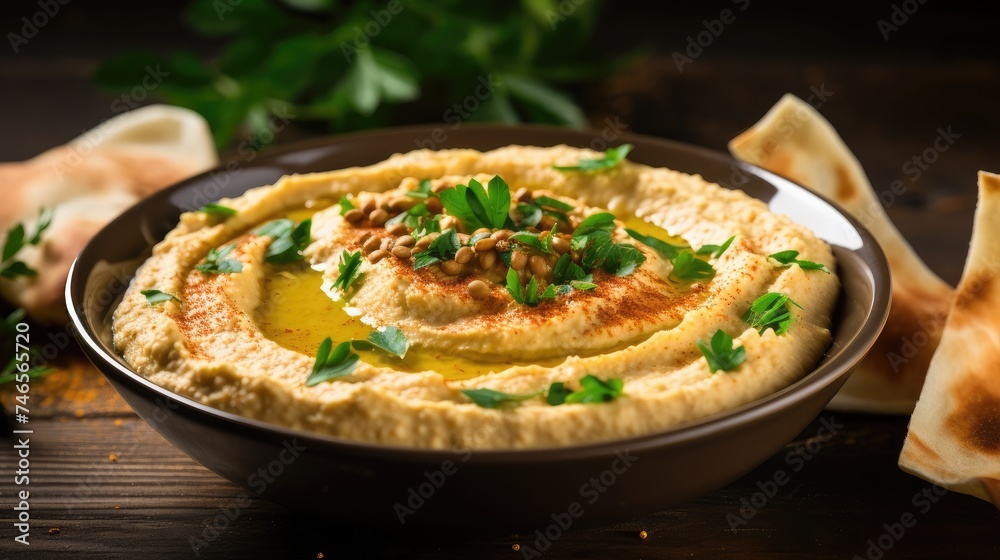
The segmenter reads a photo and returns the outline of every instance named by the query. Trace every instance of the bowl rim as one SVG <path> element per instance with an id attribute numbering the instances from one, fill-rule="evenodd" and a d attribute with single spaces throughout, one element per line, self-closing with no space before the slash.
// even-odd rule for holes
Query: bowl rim
<path id="1" fill-rule="evenodd" d="M 624 449 L 638 452 L 694 442 L 712 434 L 738 429 L 741 424 L 761 420 L 820 391 L 851 371 L 870 350 L 887 320 L 891 301 L 891 272 L 884 252 L 872 234 L 855 218 L 833 201 L 789 179 L 716 150 L 672 140 L 624 132 L 616 139 L 620 143 L 638 143 L 669 151 L 682 150 L 727 163 L 770 184 L 786 184 L 816 197 L 843 217 L 863 241 L 860 247 L 846 250 L 859 255 L 865 264 L 866 283 L 872 288 L 872 299 L 861 326 L 832 359 L 825 360 L 792 384 L 749 403 L 659 432 L 610 440 L 558 447 L 515 449 L 475 449 L 477 460 L 491 463 L 554 462 L 609 456 Z M 224 424 L 226 429 L 247 433 L 263 431 L 283 439 L 300 438 L 312 449 L 328 449 L 371 457 L 391 457 L 396 460 L 431 461 L 438 462 L 455 457 L 455 448 L 432 449 L 366 442 L 289 428 L 217 409 L 159 386 L 133 371 L 105 350 L 96 333 L 90 330 L 83 304 L 88 278 L 81 276 L 80 261 L 93 247 L 100 231 L 84 247 L 70 265 L 65 290 L 66 305 L 77 340 L 102 374 L 113 373 L 119 382 L 136 385 L 166 400 L 180 405 L 212 422 Z M 432 132 L 442 125 L 426 124 L 326 136 L 291 143 L 260 152 L 245 167 L 282 166 L 276 160 L 283 156 L 361 139 L 370 140 L 383 136 Z M 463 130 L 561 134 L 571 135 L 599 131 L 543 125 L 507 125 L 466 123 Z M 169 195 L 224 169 L 224 163 L 162 189 L 142 199 L 101 228 L 110 228 L 151 198 Z"/>

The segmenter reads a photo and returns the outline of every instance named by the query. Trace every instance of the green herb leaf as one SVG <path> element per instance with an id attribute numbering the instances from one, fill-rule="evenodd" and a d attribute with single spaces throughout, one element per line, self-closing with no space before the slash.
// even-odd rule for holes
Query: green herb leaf
<path id="1" fill-rule="evenodd" d="M 429 179 L 424 179 L 419 182 L 417 190 L 411 191 L 407 191 L 405 195 L 417 198 L 426 199 L 433 195 L 432 184 Z"/>
<path id="2" fill-rule="evenodd" d="M 29 380 L 36 380 L 42 378 L 56 370 L 56 368 L 45 366 L 38 366 L 29 368 L 26 372 L 13 372 L 16 368 L 16 361 L 12 358 L 8 365 L 4 368 L 3 373 L 0 377 L 0 385 L 6 384 L 16 381 L 19 373 L 22 375 L 27 375 Z"/>
<path id="3" fill-rule="evenodd" d="M 582 267 L 573 262 L 572 257 L 567 253 L 561 256 L 556 262 L 553 268 L 553 281 L 558 284 L 565 284 L 574 281 L 583 281 L 588 275 Z"/>
<path id="4" fill-rule="evenodd" d="M 550 406 L 557 406 L 565 403 L 566 399 L 572 392 L 570 389 L 566 388 L 564 382 L 553 382 L 550 386 L 547 392 L 546 401 Z"/>
<path id="5" fill-rule="evenodd" d="M 533 307 L 545 301 L 554 299 L 558 295 L 558 291 L 554 283 L 547 286 L 545 290 L 540 292 L 537 280 L 533 276 L 529 281 L 527 287 L 523 287 L 520 283 L 517 272 L 513 268 L 509 268 L 506 280 L 506 289 L 516 303 Z"/>
<path id="6" fill-rule="evenodd" d="M 157 304 L 172 300 L 176 301 L 180 304 L 180 299 L 173 295 L 156 289 L 149 289 L 147 290 L 142 290 L 140 293 L 145 296 L 149 305 L 153 306 Z"/>
<path id="7" fill-rule="evenodd" d="M 634 147 L 630 144 L 624 144 L 616 148 L 608 148 L 602 158 L 592 159 L 583 159 L 579 160 L 577 165 L 573 166 L 552 166 L 557 170 L 565 172 L 569 171 L 586 172 L 604 171 L 615 167 L 626 158 L 628 154 Z"/>
<path id="8" fill-rule="evenodd" d="M 662 256 L 667 259 L 673 259 L 678 255 L 681 250 L 690 248 L 686 246 L 680 246 L 671 244 L 651 236 L 645 235 L 631 229 L 624 230 L 633 238 L 653 249 Z"/>
<path id="9" fill-rule="evenodd" d="M 786 250 L 769 255 L 770 258 L 775 260 L 784 266 L 797 265 L 804 270 L 820 270 L 828 274 L 832 273 L 826 265 L 809 261 L 797 259 L 799 252 L 794 250 Z"/>
<path id="10" fill-rule="evenodd" d="M 26 239 L 26 232 L 23 224 L 19 223 L 15 225 L 8 230 L 2 251 L 2 259 L 0 259 L 0 277 L 14 279 L 20 276 L 34 277 L 38 275 L 36 271 L 23 262 L 14 260 L 15 255 L 27 244 L 38 245 L 41 241 L 42 233 L 50 226 L 53 214 L 52 210 L 44 207 L 40 209 L 34 232 L 30 237 Z"/>
<path id="11" fill-rule="evenodd" d="M 26 311 L 22 308 L 18 308 L 13 311 L 5 318 L 0 323 L 0 335 L 4 335 L 16 332 L 17 324 L 23 321 L 26 316 Z"/>
<path id="12" fill-rule="evenodd" d="M 564 404 L 583 404 L 608 402 L 620 397 L 623 393 L 623 380 L 616 378 L 612 378 L 606 381 L 601 380 L 594 376 L 589 374 L 580 379 L 581 390 L 572 392 L 564 397 Z"/>
<path id="13" fill-rule="evenodd" d="M 194 268 L 206 274 L 222 274 L 237 273 L 241 272 L 243 267 L 242 262 L 236 259 L 228 259 L 224 258 L 234 250 L 235 246 L 231 244 L 220 248 L 214 248 L 210 249 L 204 261 Z"/>
<path id="14" fill-rule="evenodd" d="M 453 228 L 448 228 L 442 232 L 431 242 L 426 251 L 417 254 L 414 259 L 414 269 L 417 270 L 436 263 L 449 260 L 453 258 L 461 246 L 461 242 L 456 230 Z"/>
<path id="15" fill-rule="evenodd" d="M 517 205 L 517 209 L 522 218 L 518 224 L 521 227 L 533 227 L 538 225 L 543 216 L 543 210 L 534 204 L 519 202 Z"/>
<path id="16" fill-rule="evenodd" d="M 735 370 L 746 359 L 746 350 L 742 346 L 734 347 L 733 338 L 719 328 L 713 336 L 709 345 L 699 340 L 696 345 L 705 357 L 712 374 L 720 370 L 727 371 Z"/>
<path id="17" fill-rule="evenodd" d="M 539 234 L 525 231 L 513 233 L 508 239 L 523 246 L 529 247 L 541 253 L 555 254 L 555 252 L 551 245 L 551 236 L 547 237 L 548 243 L 544 240 L 539 238 Z"/>
<path id="18" fill-rule="evenodd" d="M 333 282 L 333 287 L 339 289 L 344 292 L 348 291 L 349 287 L 363 276 L 363 272 L 360 271 L 362 256 L 360 251 L 351 252 L 345 251 L 341 253 L 340 261 L 338 265 L 339 275 L 337 279 Z"/>
<path id="19" fill-rule="evenodd" d="M 734 240 L 736 236 L 731 236 L 721 245 L 717 245 L 707 244 L 698 249 L 697 254 L 700 255 L 708 255 L 712 258 L 718 258 L 726 251 Z"/>
<path id="20" fill-rule="evenodd" d="M 391 226 L 398 223 L 402 223 L 412 230 L 419 228 L 423 225 L 424 220 L 432 215 L 424 203 L 420 203 L 398 214 L 386 222 L 385 226 Z"/>
<path id="21" fill-rule="evenodd" d="M 265 262 L 273 264 L 287 264 L 305 259 L 302 252 L 311 242 L 311 219 L 306 219 L 293 229 L 291 220 L 277 220 L 258 229 L 256 234 L 272 236 L 273 240 L 265 253 Z"/>
<path id="22" fill-rule="evenodd" d="M 340 215 L 343 216 L 349 211 L 357 207 L 345 196 L 343 196 L 339 199 L 338 203 L 340 207 Z"/>
<path id="23" fill-rule="evenodd" d="M 572 280 L 567 284 L 572 288 L 577 290 L 586 291 L 593 290 L 598 286 L 594 283 L 589 281 L 577 280 Z"/>
<path id="24" fill-rule="evenodd" d="M 516 303 L 524 305 L 526 299 L 524 290 L 521 284 L 517 273 L 513 268 L 509 268 L 506 279 L 506 289 Z"/>
<path id="25" fill-rule="evenodd" d="M 305 382 L 305 386 L 311 387 L 323 382 L 347 376 L 356 366 L 359 356 L 351 351 L 351 341 L 340 342 L 334 349 L 331 338 L 327 337 L 321 344 L 317 352 L 316 359 L 310 375 Z"/>
<path id="26" fill-rule="evenodd" d="M 543 196 L 534 197 L 533 202 L 536 205 L 542 208 L 547 208 L 565 212 L 569 212 L 575 209 L 573 205 L 557 199 L 543 195 Z"/>
<path id="27" fill-rule="evenodd" d="M 475 404 L 483 408 L 496 409 L 500 408 L 505 405 L 513 404 L 538 396 L 539 393 L 522 394 L 520 395 L 507 393 L 485 388 L 480 389 L 470 389 L 462 390 L 462 394 L 466 396 Z"/>
<path id="28" fill-rule="evenodd" d="M 680 283 L 711 279 L 715 275 L 716 271 L 709 263 L 699 259 L 689 250 L 682 251 L 672 260 L 673 268 L 669 276 L 672 281 Z"/>
<path id="29" fill-rule="evenodd" d="M 446 211 L 463 222 L 468 230 L 473 230 L 481 228 L 494 229 L 504 228 L 511 222 L 509 215 L 511 198 L 508 185 L 498 175 L 489 181 L 488 190 L 480 183 L 474 179 L 470 180 L 468 185 L 461 185 L 442 191 L 439 196 Z"/>
<path id="30" fill-rule="evenodd" d="M 743 316 L 743 320 L 762 335 L 769 328 L 774 330 L 777 335 L 786 334 L 793 320 L 788 304 L 803 308 L 787 296 L 776 292 L 770 292 L 757 298 Z"/>
<path id="31" fill-rule="evenodd" d="M 221 217 L 229 217 L 237 215 L 237 210 L 214 202 L 211 202 L 198 209 L 198 212 Z"/>
<path id="32" fill-rule="evenodd" d="M 33 245 L 37 245 L 40 243 L 42 234 L 51 224 L 53 218 L 54 210 L 43 207 L 39 209 L 39 213 L 34 232 L 28 241 L 29 244 Z"/>
<path id="33" fill-rule="evenodd" d="M 404 358 L 409 346 L 409 344 L 405 336 L 400 329 L 394 326 L 388 326 L 381 330 L 372 331 L 366 341 L 354 341 L 353 344 L 356 349 L 365 350 L 369 350 L 377 348 L 397 358 Z"/>

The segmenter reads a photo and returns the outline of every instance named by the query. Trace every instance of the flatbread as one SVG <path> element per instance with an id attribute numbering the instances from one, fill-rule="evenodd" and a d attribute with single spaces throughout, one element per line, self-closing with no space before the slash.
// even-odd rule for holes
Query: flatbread
<path id="1" fill-rule="evenodd" d="M 26 246 L 15 257 L 37 271 L 37 276 L 0 279 L 0 296 L 16 306 L 23 307 L 32 318 L 40 323 L 55 324 L 67 320 L 63 291 L 70 264 L 85 244 L 101 227 L 140 199 L 166 186 L 218 165 L 210 129 L 202 117 L 190 110 L 162 105 L 153 105 L 114 117 L 63 146 L 53 148 L 27 161 L 0 164 L 0 179 L 4 192 L 4 202 L 0 208 L 0 244 L 5 240 L 8 229 L 20 222 L 29 233 L 34 231 L 40 207 L 54 210 L 54 219 L 37 246 Z"/>
<path id="2" fill-rule="evenodd" d="M 859 163 L 832 126 L 811 105 L 787 93 L 758 123 L 731 141 L 729 147 L 736 157 L 793 180 L 838 203 L 870 230 L 887 255 L 893 276 L 892 306 L 885 328 L 875 345 L 829 407 L 840 410 L 900 414 L 910 413 L 920 393 L 924 377 L 942 330 L 952 292 L 951 288 L 925 265 L 891 222 Z"/>
<path id="3" fill-rule="evenodd" d="M 1000 175 L 979 172 L 979 198 L 969 255 L 936 352 L 933 356 L 921 396 L 911 419 L 908 433 L 899 461 L 900 467 L 940 486 L 979 497 L 1000 506 L 1000 362 Z"/>

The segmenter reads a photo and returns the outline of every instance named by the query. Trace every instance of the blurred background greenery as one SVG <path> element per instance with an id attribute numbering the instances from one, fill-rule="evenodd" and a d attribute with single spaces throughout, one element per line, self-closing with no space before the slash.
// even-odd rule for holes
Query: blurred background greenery
<path id="1" fill-rule="evenodd" d="M 155 92 L 167 102 L 195 109 L 208 119 L 221 150 L 237 135 L 250 135 L 259 148 L 273 140 L 271 119 L 292 120 L 329 132 L 353 131 L 404 123 L 481 121 L 508 123 L 527 121 L 583 127 L 585 115 L 573 98 L 574 87 L 607 76 L 613 69 L 639 57 L 636 51 L 612 58 L 605 55 L 594 40 L 595 23 L 605 7 L 599 0 L 527 0 L 503 2 L 474 2 L 458 0 L 364 0 L 348 4 L 332 0 L 219 0 L 190 3 L 180 14 L 186 26 L 202 36 L 219 40 L 217 52 L 203 57 L 185 49 L 164 54 L 148 50 L 129 50 L 104 62 L 93 75 L 97 83 L 113 93 L 128 93 L 148 67 L 170 74 Z"/>

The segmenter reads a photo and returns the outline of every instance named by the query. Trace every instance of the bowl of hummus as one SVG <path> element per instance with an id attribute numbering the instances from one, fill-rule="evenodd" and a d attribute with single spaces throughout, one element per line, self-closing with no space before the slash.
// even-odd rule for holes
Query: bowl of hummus
<path id="1" fill-rule="evenodd" d="M 865 230 L 830 203 L 783 179 L 709 150 L 634 135 L 610 144 L 588 133 L 541 127 L 464 127 L 458 130 L 412 128 L 325 139 L 238 159 L 147 199 L 107 226 L 81 254 L 67 284 L 68 305 L 84 350 L 138 413 L 169 440 L 208 468 L 265 497 L 340 520 L 459 526 L 539 524 L 574 503 L 583 524 L 643 514 L 715 489 L 767 459 L 819 413 L 878 335 L 888 310 L 889 276 L 884 256 Z"/>

